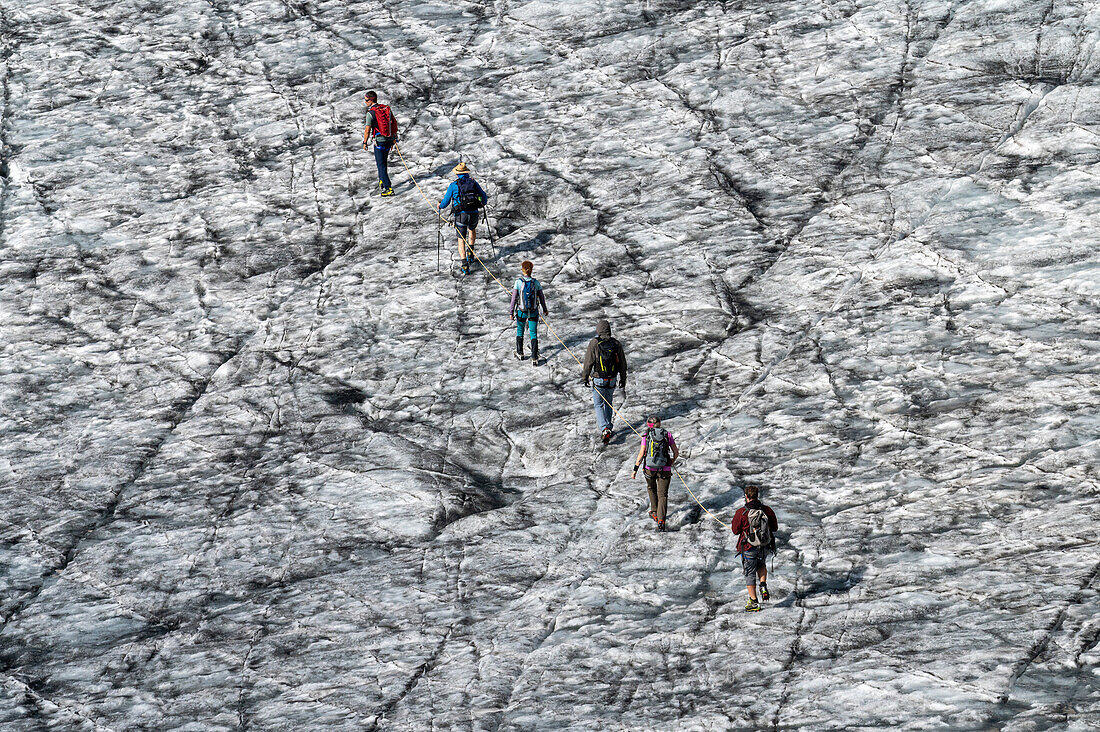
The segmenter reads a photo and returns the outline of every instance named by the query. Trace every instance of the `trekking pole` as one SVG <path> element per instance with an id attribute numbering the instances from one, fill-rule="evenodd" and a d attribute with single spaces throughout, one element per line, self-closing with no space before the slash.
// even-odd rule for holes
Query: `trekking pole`
<path id="1" fill-rule="evenodd" d="M 440 221 L 438 218 L 437 221 L 437 275 L 441 270 L 441 262 L 442 234 L 442 230 Z"/>
<path id="2" fill-rule="evenodd" d="M 487 228 L 494 260 L 498 255 L 493 234 L 493 228 L 489 213 L 488 206 L 485 210 L 486 226 Z"/>

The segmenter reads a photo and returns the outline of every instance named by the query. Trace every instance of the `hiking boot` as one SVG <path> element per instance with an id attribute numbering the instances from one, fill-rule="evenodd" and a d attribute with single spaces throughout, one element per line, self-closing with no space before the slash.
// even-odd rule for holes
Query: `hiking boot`
<path id="1" fill-rule="evenodd" d="M 761 610 L 761 608 L 757 600 L 750 598 L 747 602 L 744 608 L 745 612 L 757 612 Z"/>
<path id="2" fill-rule="evenodd" d="M 768 601 L 770 596 L 767 587 L 765 583 L 761 582 L 759 585 L 759 593 L 761 601 Z"/>
<path id="3" fill-rule="evenodd" d="M 657 514 L 655 511 L 652 510 L 648 512 L 652 520 L 657 521 L 658 521 Z"/>
<path id="4" fill-rule="evenodd" d="M 612 436 L 612 430 L 609 428 L 605 428 L 602 433 L 602 441 L 604 445 L 608 444 Z"/>
<path id="5" fill-rule="evenodd" d="M 665 527 L 665 521 L 663 520 L 657 520 L 657 531 L 660 532 L 665 532 L 666 528 Z"/>
<path id="6" fill-rule="evenodd" d="M 394 195 L 394 191 L 391 186 L 391 188 L 383 188 L 381 191 L 381 196 L 386 197 Z"/>
<path id="7" fill-rule="evenodd" d="M 514 353 L 515 357 L 520 360 L 524 360 L 523 345 L 523 338 L 517 336 L 516 341 L 516 345 Z"/>
<path id="8" fill-rule="evenodd" d="M 531 356 L 533 365 L 538 366 L 539 364 L 538 347 L 538 343 L 537 339 L 531 339 Z"/>

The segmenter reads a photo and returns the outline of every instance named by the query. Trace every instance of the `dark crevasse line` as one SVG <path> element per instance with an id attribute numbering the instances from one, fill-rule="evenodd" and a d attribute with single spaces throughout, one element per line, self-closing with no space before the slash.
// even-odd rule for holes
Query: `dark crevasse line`
<path id="1" fill-rule="evenodd" d="M 571 530 L 567 541 L 558 554 L 559 559 L 549 564 L 544 572 L 526 588 L 522 596 L 512 602 L 512 606 L 519 606 L 535 589 L 545 589 L 545 584 L 549 584 L 552 591 L 539 605 L 543 610 L 540 616 L 548 619 L 542 627 L 523 639 L 520 658 L 511 657 L 500 662 L 509 666 L 507 696 L 497 695 L 499 711 L 492 712 L 484 720 L 491 730 L 498 730 L 505 721 L 505 715 L 511 706 L 519 683 L 527 669 L 528 661 L 544 646 L 557 629 L 558 619 L 579 588 L 587 582 L 605 563 L 616 550 L 621 550 L 623 537 L 630 525 L 622 521 L 620 533 L 613 537 L 605 537 L 603 543 L 577 542 L 578 537 L 583 537 L 583 525 Z M 571 555 L 571 551 L 583 553 L 586 561 L 578 565 L 577 558 Z M 595 516 L 600 508 L 596 500 L 590 519 Z M 574 570 L 571 575 L 565 568 Z"/>
<path id="2" fill-rule="evenodd" d="M 30 606 L 52 578 L 61 574 L 77 555 L 79 545 L 88 537 L 107 526 L 114 520 L 119 503 L 125 490 L 134 485 L 151 466 L 157 455 L 194 406 L 204 395 L 218 369 L 241 352 L 249 338 L 241 338 L 235 342 L 231 351 L 224 355 L 205 376 L 192 382 L 192 391 L 174 407 L 169 422 L 169 426 L 145 452 L 136 465 L 132 474 L 116 488 L 111 498 L 91 523 L 82 528 L 66 546 L 59 549 L 62 555 L 60 563 L 49 569 L 38 586 L 12 608 L 6 616 L 0 619 L 0 634 L 10 621 L 16 618 Z M 0 242 L 3 241 L 3 213 L 8 191 L 8 161 L 10 154 L 6 123 L 10 107 L 9 71 L 7 65 L 15 47 L 7 10 L 0 6 L 0 37 L 4 44 L 0 49 L 0 56 L 5 62 L 6 72 L 3 78 L 3 115 L 0 119 L 0 138 L 3 142 L 3 154 L 0 159 L 3 163 L 3 179 L 0 191 Z M 324 270 L 337 259 L 352 249 L 358 241 L 353 236 L 350 243 L 338 251 L 328 250 L 321 260 L 300 274 L 303 281 Z M 287 297 L 288 301 L 302 289 L 298 288 Z M 237 46 L 236 40 L 227 29 L 227 33 Z M 274 89 L 274 83 L 268 74 L 267 79 Z M 0 668 L 10 668 L 10 660 Z M 279 311 L 280 307 L 272 310 L 270 316 Z M 317 184 L 314 177 L 313 186 L 316 192 Z M 319 223 L 323 233 L 323 217 Z M 120 291 L 114 294 L 126 296 Z"/>
<path id="3" fill-rule="evenodd" d="M 43 574 L 38 585 L 10 609 L 8 613 L 0 619 L 0 636 L 11 621 L 20 616 L 36 599 L 52 580 L 59 576 L 73 561 L 78 555 L 82 544 L 96 533 L 109 526 L 118 516 L 118 507 L 126 490 L 136 484 L 149 469 L 177 429 L 188 417 L 194 407 L 206 393 L 218 370 L 239 354 L 243 344 L 239 344 L 237 348 L 220 356 L 203 377 L 191 382 L 192 390 L 174 404 L 166 427 L 144 449 L 144 453 L 133 468 L 131 474 L 115 488 L 109 500 L 97 513 L 94 519 L 77 530 L 72 536 L 66 546 L 57 548 L 61 555 L 58 563 Z M 12 657 L 7 653 L 0 653 L 0 659 L 8 658 L 0 663 L 0 673 L 13 669 Z"/>
<path id="4" fill-rule="evenodd" d="M 193 381 L 190 393 L 174 405 L 168 428 L 144 451 L 130 476 L 117 487 L 108 502 L 90 523 L 81 528 L 67 545 L 59 548 L 60 561 L 43 575 L 39 584 L 15 605 L 0 621 L 0 632 L 30 607 L 52 578 L 59 576 L 77 556 L 81 544 L 88 538 L 110 525 L 116 517 L 118 506 L 126 490 L 136 484 L 154 462 L 158 454 L 206 391 L 218 369 L 241 352 L 250 337 L 237 339 L 229 353 L 223 355 L 203 377 Z M 15 48 L 15 38 L 6 9 L 0 6 L 0 58 L 4 59 L 6 72 L 3 78 L 3 115 L 0 119 L 0 138 L 3 142 L 2 167 L 3 180 L 0 195 L 0 242 L 3 242 L 3 212 L 8 193 L 10 148 L 6 123 L 10 108 L 9 70 L 7 64 Z M 304 281 L 325 269 L 357 245 L 357 236 L 349 237 L 349 243 L 340 249 L 327 248 L 320 260 L 302 272 L 300 278 Z M 324 218 L 319 199 L 317 201 L 320 238 L 324 238 Z M 275 92 L 279 93 L 265 64 L 265 77 Z M 7 659 L 0 668 L 7 670 L 12 667 L 12 659 Z M 310 170 L 315 193 L 318 185 L 314 171 Z M 287 297 L 287 302 L 302 290 L 300 286 Z M 227 34 L 240 52 L 240 47 L 227 28 Z M 272 310 L 267 318 L 281 310 L 281 306 Z M 288 105 L 295 114 L 294 106 L 287 100 Z M 301 122 L 296 119 L 296 123 L 301 133 Z M 356 218 L 360 214 L 356 205 Z"/>
<path id="5" fill-rule="evenodd" d="M 308 174 L 316 214 L 313 220 L 318 229 L 314 241 L 321 246 L 321 252 L 317 259 L 299 273 L 299 278 L 305 280 L 316 273 L 324 273 L 330 266 L 361 244 L 361 214 L 370 207 L 360 203 L 354 196 L 355 188 L 349 184 L 348 191 L 352 204 L 354 223 L 350 231 L 336 234 L 326 229 L 326 219 L 333 217 L 326 214 L 321 199 L 322 184 L 317 175 L 317 142 L 324 144 L 323 138 L 307 134 L 307 126 L 302 119 L 302 109 L 308 106 L 291 87 L 279 83 L 268 63 L 255 49 L 255 44 L 242 41 L 240 37 L 240 15 L 233 8 L 218 0 L 205 0 L 223 33 L 242 62 L 249 55 L 260 68 L 260 74 L 274 95 L 282 99 L 291 115 L 297 132 L 296 141 L 307 148 L 310 156 Z M 316 22 L 308 7 L 303 5 L 287 8 L 291 19 L 307 17 Z M 243 73 L 256 75 L 254 70 L 241 62 L 240 69 Z M 350 49 L 361 50 L 349 40 L 341 38 Z M 334 239 L 345 241 L 340 247 L 330 244 Z M 221 123 L 221 116 L 210 115 L 215 123 Z M 350 167 L 346 154 L 343 161 L 350 174 Z"/>
<path id="6" fill-rule="evenodd" d="M 372 712 L 373 720 L 365 729 L 370 730 L 377 730 L 380 724 L 386 723 L 386 716 L 393 712 L 403 700 L 411 694 L 417 687 L 422 679 L 429 674 L 437 666 L 450 639 L 456 629 L 456 625 L 452 624 L 447 629 L 432 651 L 416 668 L 406 681 L 399 693 L 394 696 Z"/>
<path id="7" fill-rule="evenodd" d="M 901 108 L 911 86 L 908 79 L 917 63 L 926 58 L 956 17 L 960 2 L 949 8 L 948 12 L 935 23 L 930 37 L 919 38 L 915 29 L 920 17 L 914 17 L 911 10 L 907 16 L 905 46 L 896 79 L 887 90 L 883 100 L 871 112 L 868 126 L 854 142 L 846 154 L 835 163 L 808 210 L 794 219 L 793 227 L 777 239 L 764 261 L 737 284 L 735 291 L 739 293 L 769 272 L 806 227 L 831 203 L 842 198 L 843 188 L 836 187 L 843 183 L 843 177 L 879 132 L 892 111 L 896 114 L 895 125 L 890 129 L 891 141 L 901 115 Z M 776 366 L 798 350 L 793 347 L 784 356 L 771 363 L 764 373 L 764 377 Z M 819 323 L 817 318 L 792 341 L 796 344 Z M 873 163 L 876 167 L 882 164 L 885 152 Z M 759 385 L 760 379 L 756 379 L 745 393 Z M 704 435 L 705 441 L 721 422 Z M 919 40 L 922 44 L 922 48 L 912 48 Z M 827 312 L 826 316 L 834 315 L 842 310 Z M 731 290 L 723 275 L 720 280 Z M 707 148 L 709 158 L 715 153 Z M 900 238 L 895 234 L 892 238 L 896 240 Z"/>
<path id="8" fill-rule="evenodd" d="M 782 675 L 782 690 L 771 721 L 771 730 L 780 729 L 781 717 L 792 695 L 792 683 L 799 671 L 795 666 L 804 654 L 803 645 L 804 637 L 809 628 L 807 622 L 808 612 L 804 604 L 805 592 L 802 588 L 805 563 L 802 558 L 803 552 L 792 546 L 796 553 L 795 574 L 790 596 L 791 603 L 799 608 L 800 613 L 795 625 L 794 635 L 781 671 Z M 817 550 L 820 550 L 822 541 L 819 530 Z M 786 603 L 786 597 L 779 604 Z"/>
<path id="9" fill-rule="evenodd" d="M 910 88 L 909 78 L 917 64 L 926 58 L 955 18 L 958 5 L 953 5 L 935 24 L 930 34 L 924 38 L 916 32 L 920 19 L 909 12 L 902 56 L 895 79 L 886 90 L 881 101 L 869 111 L 866 124 L 844 154 L 832 164 L 807 210 L 792 219 L 784 230 L 777 233 L 782 221 L 770 221 L 763 215 L 758 198 L 743 184 L 722 168 L 715 159 L 719 151 L 704 145 L 711 172 L 719 188 L 750 213 L 761 229 L 772 238 L 763 261 L 737 285 L 738 291 L 748 287 L 769 271 L 810 223 L 832 203 L 843 196 L 843 177 L 884 127 L 892 112 L 895 113 L 895 125 L 890 129 L 891 139 L 901 116 L 901 108 Z M 654 74 L 653 79 L 671 91 L 688 111 L 716 130 L 720 129 L 716 115 L 711 110 L 689 103 L 688 94 L 666 79 Z M 875 163 L 882 164 L 881 155 Z"/>
<path id="10" fill-rule="evenodd" d="M 998 698 L 996 704 L 1002 706 L 1008 703 L 1013 689 L 1018 682 L 1042 654 L 1046 652 L 1053 638 L 1061 629 L 1068 614 L 1069 608 L 1082 603 L 1085 593 L 1100 576 L 1100 562 L 1096 562 L 1078 585 L 1078 589 L 1061 608 L 1041 637 L 1034 642 L 1027 650 L 1026 654 L 1018 660 L 1008 681 L 1005 689 Z"/>
<path id="11" fill-rule="evenodd" d="M 550 596 L 542 601 L 546 613 L 556 615 L 566 606 L 575 591 L 601 567 L 615 547 L 615 540 L 606 541 L 594 557 L 589 543 L 580 541 L 585 535 L 582 526 L 578 524 L 573 527 L 564 543 L 556 553 L 559 559 L 550 562 L 542 572 L 525 583 L 523 594 L 509 602 L 510 607 L 518 607 L 537 590 L 552 589 Z M 476 646 L 476 634 L 480 626 L 465 621 L 461 627 L 451 626 L 430 657 L 417 666 L 398 695 L 383 704 L 378 715 L 382 717 L 396 710 L 402 702 L 414 695 L 424 678 L 430 678 L 446 648 L 455 644 Z M 508 667 L 515 666 L 515 671 L 507 676 L 512 694 L 526 667 L 527 660 L 542 647 L 555 629 L 555 623 L 552 619 L 536 634 L 518 640 L 524 649 L 521 660 L 505 656 L 500 662 Z M 510 696 L 500 706 L 502 711 L 491 714 L 484 721 L 492 728 L 498 727 L 502 721 L 505 707 L 512 701 Z M 576 568 L 579 554 L 584 556 L 583 568 L 571 573 L 567 568 Z M 593 505 L 593 516 L 598 507 L 597 500 Z M 510 617 L 507 612 L 500 617 Z M 489 617 L 479 622 L 489 622 Z"/>
<path id="12" fill-rule="evenodd" d="M 92 730 L 96 732 L 114 732 L 113 728 L 104 725 L 80 711 L 62 702 L 44 695 L 25 682 L 4 672 L 0 683 L 16 689 L 22 694 L 21 708 L 27 712 L 26 718 L 36 723 L 39 729 L 56 729 L 57 718 L 59 714 L 72 719 L 73 726 L 65 729 Z"/>
<path id="13" fill-rule="evenodd" d="M 16 50 L 17 34 L 14 29 L 5 6 L 0 5 L 0 61 L 4 66 L 3 76 L 0 80 L 0 249 L 5 241 L 6 219 L 6 210 L 11 176 L 10 165 L 12 154 L 9 132 L 9 119 L 11 115 L 11 92 L 10 88 L 11 66 L 11 59 Z"/>

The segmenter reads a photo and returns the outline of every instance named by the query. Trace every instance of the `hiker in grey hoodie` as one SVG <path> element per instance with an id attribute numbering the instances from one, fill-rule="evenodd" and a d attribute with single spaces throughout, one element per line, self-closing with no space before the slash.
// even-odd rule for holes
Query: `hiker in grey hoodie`
<path id="1" fill-rule="evenodd" d="M 595 411 L 603 443 L 607 445 L 612 435 L 613 415 L 612 406 L 616 377 L 618 378 L 619 387 L 625 391 L 627 374 L 627 364 L 622 346 L 618 340 L 612 337 L 610 324 L 606 319 L 602 319 L 597 322 L 596 330 L 597 336 L 589 342 L 585 357 L 582 376 L 584 385 L 588 387 L 591 378 Z"/>

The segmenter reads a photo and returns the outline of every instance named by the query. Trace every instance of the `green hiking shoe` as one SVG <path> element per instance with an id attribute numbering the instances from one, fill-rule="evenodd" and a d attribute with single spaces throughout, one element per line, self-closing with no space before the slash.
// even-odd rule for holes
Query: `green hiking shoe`
<path id="1" fill-rule="evenodd" d="M 761 610 L 761 608 L 757 600 L 750 598 L 747 602 L 745 606 L 745 612 L 757 612 Z"/>

